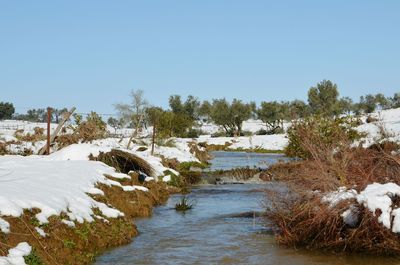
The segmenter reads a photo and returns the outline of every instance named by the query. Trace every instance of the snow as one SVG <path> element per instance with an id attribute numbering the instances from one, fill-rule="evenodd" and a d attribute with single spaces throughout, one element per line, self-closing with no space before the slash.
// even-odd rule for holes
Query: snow
<path id="1" fill-rule="evenodd" d="M 153 177 L 163 176 L 165 171 L 170 169 L 162 165 L 160 157 L 152 156 L 148 151 L 140 152 L 135 152 L 136 148 L 130 149 L 126 149 L 122 144 L 118 142 L 120 140 L 113 138 L 109 138 L 100 140 L 93 141 L 93 143 L 89 143 L 73 144 L 62 149 L 46 157 L 52 160 L 57 161 L 73 160 L 76 161 L 89 161 L 89 155 L 98 156 L 100 152 L 108 152 L 114 149 L 118 149 L 136 155 L 141 158 L 148 162 L 152 167 L 154 171 Z M 119 178 L 129 176 L 122 174 L 118 173 L 114 173 L 113 177 Z M 178 174 L 176 171 L 173 172 Z"/>
<path id="2" fill-rule="evenodd" d="M 350 190 L 346 190 L 345 188 L 341 188 L 337 191 L 329 193 L 322 198 L 321 201 L 328 202 L 333 206 L 343 200 L 352 199 L 356 199 L 357 203 L 367 208 L 375 215 L 376 215 L 378 209 L 380 213 L 377 218 L 379 223 L 380 223 L 385 227 L 392 230 L 395 233 L 400 233 L 400 208 L 397 208 L 393 203 L 393 198 L 396 196 L 400 196 L 400 186 L 394 183 L 379 184 L 379 183 L 368 184 L 368 186 L 358 194 L 354 189 Z M 342 217 L 347 224 L 354 224 L 358 217 L 355 205 L 351 205 L 349 209 L 342 213 Z"/>
<path id="3" fill-rule="evenodd" d="M 266 130 L 267 128 L 265 124 L 265 123 L 258 119 L 250 119 L 243 122 L 242 127 L 243 131 L 247 131 L 253 133 L 255 133 L 261 129 Z M 223 127 L 215 125 L 211 123 L 204 123 L 200 125 L 200 130 L 210 135 L 224 130 L 221 128 Z M 287 129 L 290 124 L 291 123 L 286 122 L 285 121 L 283 126 L 285 130 Z"/>
<path id="4" fill-rule="evenodd" d="M 35 228 L 35 229 L 40 236 L 42 237 L 46 237 L 47 235 L 42 228 L 36 227 Z"/>
<path id="5" fill-rule="evenodd" d="M 89 160 L 88 158 L 91 153 L 94 156 L 98 156 L 100 152 L 107 152 L 111 151 L 112 148 L 107 146 L 87 143 L 82 143 L 80 144 L 73 144 L 66 147 L 58 151 L 53 153 L 48 156 L 51 160 L 56 160 L 60 161 L 67 160 Z"/>
<path id="6" fill-rule="evenodd" d="M 321 201 L 324 202 L 329 202 L 331 206 L 334 206 L 341 201 L 344 200 L 355 198 L 356 198 L 357 194 L 357 191 L 353 189 L 347 190 L 347 188 L 345 187 L 340 187 L 337 191 L 331 192 L 328 194 L 322 197 Z"/>
<path id="7" fill-rule="evenodd" d="M 65 224 L 69 227 L 75 227 L 75 223 L 69 220 L 63 219 L 60 221 Z"/>
<path id="8" fill-rule="evenodd" d="M 77 221 L 81 223 L 84 221 L 93 222 L 93 216 L 92 208 L 98 208 L 105 217 L 115 218 L 123 215 L 123 213 L 91 198 L 87 193 L 99 194 L 99 190 L 94 187 L 98 183 L 102 183 L 106 185 L 116 185 L 127 191 L 138 190 L 148 190 L 144 187 L 136 186 L 123 186 L 118 182 L 113 181 L 105 177 L 105 174 L 113 176 L 116 170 L 98 161 L 70 160 L 65 161 L 53 160 L 49 157 L 31 156 L 27 157 L 13 156 L 1 156 L 0 161 L 0 215 L 11 216 L 17 217 L 22 215 L 24 209 L 28 209 L 39 208 L 41 211 L 35 216 L 41 224 L 48 222 L 48 218 L 52 215 L 58 215 L 62 212 L 67 213 L 71 221 Z M 2 227 L 6 227 L 3 223 Z"/>
<path id="9" fill-rule="evenodd" d="M 400 196 L 400 186 L 394 183 L 390 183 L 382 184 L 374 183 L 367 186 L 365 190 L 361 192 L 357 198 L 358 203 L 362 204 L 366 207 L 373 213 L 379 208 L 382 212 L 378 218 L 378 221 L 386 227 L 390 229 L 391 227 L 391 217 L 394 216 L 394 221 L 392 231 L 396 233 L 400 232 L 400 213 L 397 208 L 397 211 L 393 211 L 392 206 L 392 199 L 395 195 Z"/>
<path id="10" fill-rule="evenodd" d="M 0 257 L 0 265 L 26 265 L 25 261 L 24 260 L 24 256 L 25 256 L 29 255 L 32 250 L 32 248 L 29 244 L 25 242 L 20 242 L 15 248 L 11 248 L 9 251 L 8 255 L 5 257 Z"/>
<path id="11" fill-rule="evenodd" d="M 122 186 L 122 189 L 125 191 L 129 191 L 140 190 L 146 192 L 150 191 L 149 190 L 148 188 L 141 186 L 134 185 L 132 186 Z"/>
<path id="12" fill-rule="evenodd" d="M 369 123 L 365 123 L 357 127 L 357 130 L 360 132 L 367 133 L 367 136 L 363 139 L 365 143 L 363 145 L 367 147 L 374 143 L 378 140 L 380 140 L 379 129 L 380 126 L 383 126 L 391 136 L 387 140 L 393 141 L 397 142 L 400 141 L 400 107 L 395 109 L 391 109 L 378 111 L 367 115 L 363 115 L 361 119 L 365 122 L 366 118 L 370 116 L 379 120 L 378 121 Z"/>
<path id="13" fill-rule="evenodd" d="M 0 218 L 0 231 L 6 234 L 8 234 L 10 231 L 10 225 L 7 221 L 2 218 Z"/>
<path id="14" fill-rule="evenodd" d="M 162 180 L 165 182 L 167 182 L 171 181 L 171 176 L 169 175 L 165 175 L 167 176 L 164 176 Z"/>
<path id="15" fill-rule="evenodd" d="M 288 140 L 285 134 L 277 134 L 275 135 L 256 135 L 252 136 L 230 137 L 218 137 L 204 136 L 200 136 L 197 141 L 199 142 L 204 142 L 210 145 L 225 145 L 226 142 L 232 144 L 227 148 L 234 149 L 258 149 L 256 148 L 271 150 L 283 150 L 286 146 L 288 144 Z"/>

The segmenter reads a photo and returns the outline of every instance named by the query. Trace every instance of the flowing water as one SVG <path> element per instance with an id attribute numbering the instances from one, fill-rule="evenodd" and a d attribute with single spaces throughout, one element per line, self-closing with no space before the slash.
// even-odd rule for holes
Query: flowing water
<path id="1" fill-rule="evenodd" d="M 143 218 L 134 220 L 140 233 L 131 244 L 110 250 L 98 258 L 96 264 L 111 264 L 115 265 L 132 264 L 289 264 L 293 265 L 302 264 L 306 265 L 327 264 L 343 265 L 384 264 L 399 264 L 396 259 L 386 258 L 377 258 L 365 256 L 336 256 L 283 248 L 276 245 L 266 222 L 256 214 L 263 210 L 262 203 L 265 197 L 263 189 L 267 187 L 277 189 L 284 189 L 278 184 L 266 184 L 220 185 L 199 186 L 194 188 L 189 196 L 194 205 L 193 209 L 183 213 L 176 212 L 174 208 L 175 203 L 179 201 L 182 195 L 173 195 L 165 205 L 155 208 L 151 218 Z"/>
<path id="2" fill-rule="evenodd" d="M 282 154 L 272 154 L 258 153 L 238 152 L 234 152 L 216 151 L 211 153 L 214 158 L 211 162 L 211 166 L 209 170 L 213 171 L 216 170 L 228 170 L 236 168 L 250 167 L 251 168 L 255 167 L 260 168 L 266 168 L 272 164 L 276 163 L 280 160 L 285 161 L 290 160 Z"/>

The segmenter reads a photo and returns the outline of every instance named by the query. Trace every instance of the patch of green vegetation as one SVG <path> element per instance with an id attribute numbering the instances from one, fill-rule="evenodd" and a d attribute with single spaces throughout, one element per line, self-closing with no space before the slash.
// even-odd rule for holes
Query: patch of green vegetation
<path id="1" fill-rule="evenodd" d="M 186 196 L 183 196 L 179 202 L 175 204 L 175 210 L 178 211 L 184 212 L 193 208 L 193 202 L 192 204 Z"/>
<path id="2" fill-rule="evenodd" d="M 40 223 L 38 219 L 34 216 L 34 217 L 31 218 L 29 222 L 30 224 L 36 227 L 39 227 L 40 225 Z"/>
<path id="3" fill-rule="evenodd" d="M 155 144 L 159 146 L 172 147 L 172 148 L 177 146 L 176 145 L 174 138 L 168 139 L 157 138 L 155 143 L 157 143 Z"/>
<path id="4" fill-rule="evenodd" d="M 178 165 L 178 170 L 179 172 L 184 171 L 189 171 L 191 167 L 195 167 L 203 169 L 209 167 L 210 164 L 206 162 L 202 162 L 191 161 L 187 162 L 183 162 Z"/>
<path id="5" fill-rule="evenodd" d="M 181 187 L 183 186 L 183 182 L 180 176 L 178 176 L 171 171 L 170 170 L 166 170 L 162 173 L 164 173 L 164 175 L 169 175 L 171 178 L 170 182 L 169 180 L 168 183 L 169 185 L 177 187 Z"/>
<path id="6" fill-rule="evenodd" d="M 75 229 L 74 231 L 78 236 L 79 234 L 79 237 L 86 241 L 88 241 L 88 239 L 90 232 L 90 227 L 86 222 L 82 227 Z"/>
<path id="7" fill-rule="evenodd" d="M 306 159 L 312 157 L 312 152 L 326 150 L 336 150 L 348 146 L 355 141 L 360 139 L 365 136 L 365 133 L 358 132 L 355 128 L 359 123 L 358 119 L 350 116 L 336 117 L 328 117 L 315 115 L 308 117 L 305 119 L 293 122 L 292 126 L 288 130 L 288 136 L 289 142 L 285 150 L 285 154 L 290 157 L 296 157 Z M 312 145 L 312 151 L 308 146 Z"/>
<path id="8" fill-rule="evenodd" d="M 74 241 L 66 239 L 64 239 L 63 242 L 64 247 L 69 248 L 73 248 L 77 245 L 76 244 Z"/>
<path id="9" fill-rule="evenodd" d="M 171 177 L 171 179 L 168 183 L 169 185 L 177 187 L 181 187 L 183 186 L 183 182 L 180 176 L 178 176 L 174 174 L 172 174 Z"/>
<path id="10" fill-rule="evenodd" d="M 37 253 L 35 249 L 33 249 L 29 255 L 25 256 L 24 257 L 25 263 L 28 265 L 42 265 L 43 263 L 40 257 Z"/>

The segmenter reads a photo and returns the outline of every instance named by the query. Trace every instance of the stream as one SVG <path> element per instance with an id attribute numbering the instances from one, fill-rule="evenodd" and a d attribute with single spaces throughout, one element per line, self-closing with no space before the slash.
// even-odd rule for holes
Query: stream
<path id="1" fill-rule="evenodd" d="M 262 204 L 265 199 L 264 189 L 267 187 L 277 189 L 284 189 L 279 183 L 268 183 L 264 184 L 222 185 L 207 185 L 194 187 L 188 197 L 194 205 L 193 209 L 184 213 L 176 212 L 174 208 L 175 204 L 183 196 L 178 194 L 171 196 L 167 203 L 153 210 L 153 216 L 149 218 L 138 218 L 134 220 L 140 234 L 128 245 L 112 249 L 98 257 L 95 264 L 101 265 L 150 264 L 289 264 L 293 265 L 302 264 L 306 265 L 327 264 L 343 265 L 386 264 L 399 264 L 399 260 L 392 258 L 372 257 L 359 255 L 337 256 L 284 248 L 276 245 L 270 228 L 265 220 L 257 216 L 263 209 Z M 285 158 L 278 155 L 263 154 L 267 164 Z M 229 153 L 213 154 L 218 161 L 229 160 Z M 258 166 L 260 157 L 258 153 L 256 159 L 246 161 L 246 166 Z M 257 161 L 257 165 L 252 164 L 248 161 Z M 233 160 L 237 159 L 237 154 L 233 154 Z"/>

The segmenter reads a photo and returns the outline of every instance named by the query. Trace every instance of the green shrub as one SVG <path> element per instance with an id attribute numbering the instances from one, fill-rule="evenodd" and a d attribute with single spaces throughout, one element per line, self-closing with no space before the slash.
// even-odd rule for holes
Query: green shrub
<path id="1" fill-rule="evenodd" d="M 343 147 L 349 147 L 355 140 L 360 139 L 363 135 L 358 132 L 354 129 L 358 122 L 356 119 L 349 117 L 340 117 L 334 118 L 318 116 L 313 116 L 302 120 L 293 122 L 292 126 L 288 130 L 288 135 L 289 143 L 285 150 L 285 155 L 292 157 L 304 158 L 305 159 L 312 158 L 317 153 L 325 152 L 325 155 L 331 154 L 339 149 Z"/>
<path id="2" fill-rule="evenodd" d="M 211 135 L 212 138 L 221 137 L 226 137 L 233 136 L 233 133 L 230 132 L 228 133 L 224 131 L 220 131 L 216 132 L 212 134 Z"/>
<path id="3" fill-rule="evenodd" d="M 190 161 L 188 162 L 183 162 L 178 165 L 178 171 L 186 171 L 190 170 L 191 167 L 197 167 L 203 169 L 208 167 L 209 165 L 209 164 L 205 162 L 199 163 L 201 162 Z"/>
<path id="4" fill-rule="evenodd" d="M 242 131 L 240 134 L 240 136 L 251 136 L 254 134 L 250 131 Z"/>
<path id="5" fill-rule="evenodd" d="M 201 135 L 204 134 L 201 130 L 197 129 L 190 128 L 186 134 L 185 137 L 188 138 L 198 138 L 200 134 Z"/>
<path id="6" fill-rule="evenodd" d="M 159 146 L 172 147 L 172 148 L 177 146 L 176 145 L 175 140 L 171 138 L 172 139 L 166 139 L 158 138 L 155 143 L 157 143 L 155 144 Z"/>
<path id="7" fill-rule="evenodd" d="M 69 248 L 75 248 L 76 244 L 75 242 L 71 240 L 66 239 L 62 241 L 64 242 L 63 243 L 64 247 Z"/>
<path id="8" fill-rule="evenodd" d="M 261 129 L 259 130 L 254 134 L 259 135 L 267 135 L 268 133 L 268 131 L 264 129 Z"/>
<path id="9" fill-rule="evenodd" d="M 24 257 L 25 263 L 28 265 L 42 265 L 43 263 L 41 259 L 38 255 L 35 249 L 32 249 L 31 253 L 29 255 L 25 256 Z"/>
<path id="10" fill-rule="evenodd" d="M 176 211 L 180 211 L 184 212 L 193 208 L 193 202 L 192 204 L 186 196 L 183 196 L 179 202 L 175 204 L 175 209 Z"/>
<path id="11" fill-rule="evenodd" d="M 183 182 L 181 177 L 179 176 L 178 176 L 169 170 L 163 171 L 164 175 L 168 175 L 171 176 L 171 180 L 169 181 L 168 182 L 169 185 L 174 186 L 179 188 L 184 186 L 184 182 Z"/>

